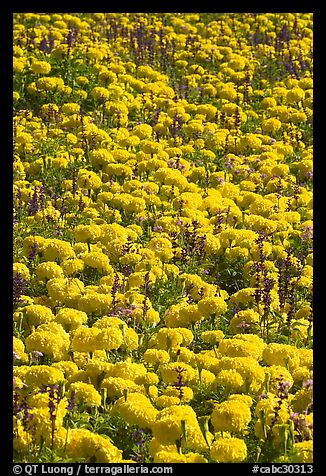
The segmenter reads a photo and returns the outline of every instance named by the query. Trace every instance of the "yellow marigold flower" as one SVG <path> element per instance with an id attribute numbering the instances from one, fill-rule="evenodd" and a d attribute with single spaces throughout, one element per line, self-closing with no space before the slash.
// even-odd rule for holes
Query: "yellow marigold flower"
<path id="1" fill-rule="evenodd" d="M 113 365 L 107 372 L 107 376 L 119 377 L 127 379 L 131 379 L 138 383 L 140 378 L 140 381 L 145 376 L 147 372 L 146 368 L 143 364 L 139 364 L 131 361 L 127 359 L 128 360 L 118 362 Z"/>
<path id="2" fill-rule="evenodd" d="M 66 137 L 67 141 L 69 145 L 76 145 L 78 141 L 77 137 L 73 134 L 72 133 L 68 133 Z M 75 149 L 73 150 L 76 154 L 77 151 L 77 148 L 73 148 Z"/>
<path id="3" fill-rule="evenodd" d="M 305 366 L 310 369 L 312 369 L 313 363 L 313 349 L 309 349 L 301 348 L 299 349 L 297 349 L 299 358 L 300 360 L 300 366 Z"/>
<path id="4" fill-rule="evenodd" d="M 251 414 L 250 409 L 246 403 L 238 399 L 234 399 L 225 401 L 220 404 L 216 405 L 211 415 L 211 419 L 215 432 L 222 431 L 229 431 L 235 433 L 242 434 L 247 428 L 251 420 Z"/>
<path id="5" fill-rule="evenodd" d="M 14 358 L 19 360 L 19 361 L 24 363 L 28 362 L 28 356 L 25 352 L 25 344 L 18 338 L 14 336 L 13 337 L 13 348 Z"/>
<path id="6" fill-rule="evenodd" d="M 119 258 L 119 262 L 123 265 L 131 266 L 133 267 L 142 260 L 142 256 L 141 255 L 137 253 L 131 252 L 132 253 L 127 253 Z"/>
<path id="7" fill-rule="evenodd" d="M 286 99 L 287 103 L 292 104 L 297 103 L 302 100 L 303 100 L 305 95 L 304 90 L 303 91 L 300 87 L 296 87 L 296 88 L 291 89 L 287 92 L 286 97 Z"/>
<path id="8" fill-rule="evenodd" d="M 28 305 L 30 305 L 34 303 L 37 303 L 35 297 L 34 299 L 29 296 L 25 295 L 22 295 L 20 296 L 21 306 Z M 21 318 L 20 313 L 14 313 L 14 320 L 16 321 Z"/>
<path id="9" fill-rule="evenodd" d="M 208 255 L 215 256 L 219 254 L 221 248 L 221 244 L 219 238 L 211 233 L 207 233 L 205 237 L 204 246 L 205 253 Z"/>
<path id="10" fill-rule="evenodd" d="M 76 363 L 72 361 L 68 361 L 61 360 L 60 362 L 56 362 L 52 364 L 52 367 L 56 368 L 62 371 L 66 380 L 70 378 L 74 375 L 78 373 L 78 367 Z"/>
<path id="11" fill-rule="evenodd" d="M 251 133 L 246 134 L 240 138 L 238 147 L 240 151 L 243 151 L 250 150 L 259 152 L 261 150 L 262 142 L 256 135 Z"/>
<path id="12" fill-rule="evenodd" d="M 125 202 L 124 206 L 125 211 L 131 213 L 139 213 L 143 212 L 146 208 L 146 203 L 144 199 L 140 197 L 129 196 L 127 201 Z"/>
<path id="13" fill-rule="evenodd" d="M 186 455 L 181 454 L 176 451 L 165 450 L 161 450 L 156 452 L 154 458 L 154 463 L 187 463 L 188 461 Z"/>
<path id="14" fill-rule="evenodd" d="M 270 234 L 274 233 L 277 229 L 277 223 L 271 219 L 266 218 L 260 215 L 257 215 L 253 213 L 248 215 L 245 219 L 245 223 L 248 227 L 249 228 L 254 231 L 259 231 L 261 230 L 268 234 Z"/>
<path id="15" fill-rule="evenodd" d="M 216 358 L 214 351 L 206 350 L 202 351 L 198 352 L 200 353 L 195 354 L 195 362 L 199 369 L 206 369 L 211 371 L 216 370 L 219 359 Z"/>
<path id="16" fill-rule="evenodd" d="M 24 453 L 28 451 L 32 442 L 32 437 L 29 432 L 25 431 L 23 424 L 20 420 L 15 417 L 14 420 L 13 425 L 14 429 L 13 436 L 13 446 L 14 450 L 20 452 L 20 453 Z"/>
<path id="17" fill-rule="evenodd" d="M 181 454 L 175 451 L 170 451 L 162 449 L 155 454 L 154 459 L 154 463 L 208 463 L 207 459 L 198 453 L 190 452 L 185 454 Z"/>
<path id="18" fill-rule="evenodd" d="M 44 249 L 49 240 L 43 237 L 36 235 L 28 236 L 24 238 L 23 245 L 24 254 L 27 258 L 32 252 L 36 251 L 37 254 L 42 253 Z"/>
<path id="19" fill-rule="evenodd" d="M 167 327 L 176 328 L 180 328 L 180 326 L 189 326 L 203 319 L 198 310 L 198 304 L 191 304 L 181 303 L 176 305 L 172 305 L 166 312 L 166 316 L 165 321 Z"/>
<path id="20" fill-rule="evenodd" d="M 233 369 L 228 369 L 230 370 L 221 370 L 216 377 L 215 380 L 216 385 L 219 386 L 225 387 L 228 391 L 241 391 L 243 388 L 244 384 L 244 380 L 242 376 L 237 371 Z"/>
<path id="21" fill-rule="evenodd" d="M 230 296 L 230 301 L 240 304 L 245 304 L 250 306 L 250 305 L 254 304 L 255 300 L 254 301 L 255 288 L 247 287 L 249 288 L 244 288 L 238 291 Z"/>
<path id="22" fill-rule="evenodd" d="M 20 275 L 25 281 L 29 281 L 30 279 L 30 272 L 28 268 L 25 264 L 16 262 L 17 263 L 13 263 L 13 277 L 19 276 Z"/>
<path id="23" fill-rule="evenodd" d="M 182 338 L 182 345 L 184 346 L 188 346 L 192 343 L 194 339 L 194 335 L 192 331 L 190 329 L 182 327 L 176 327 L 174 330 L 181 334 Z"/>
<path id="24" fill-rule="evenodd" d="M 97 100 L 101 99 L 107 99 L 110 97 L 110 93 L 108 89 L 103 87 L 94 87 L 91 92 L 92 97 Z"/>
<path id="25" fill-rule="evenodd" d="M 149 300 L 147 300 L 147 307 L 148 307 L 144 315 L 144 303 L 143 301 L 141 305 L 135 305 L 137 306 L 134 310 L 132 315 L 136 322 L 145 322 L 149 323 L 154 326 L 160 322 L 159 312 L 154 310 Z"/>
<path id="26" fill-rule="evenodd" d="M 85 189 L 91 189 L 95 190 L 100 188 L 102 184 L 102 181 L 100 177 L 94 172 L 89 170 L 81 169 L 78 171 L 77 182 L 78 186 Z"/>
<path id="27" fill-rule="evenodd" d="M 249 252 L 246 248 L 240 247 L 234 247 L 230 248 L 227 248 L 225 251 L 225 256 L 232 260 L 234 259 L 241 258 L 246 258 L 249 256 Z"/>
<path id="28" fill-rule="evenodd" d="M 102 205 L 108 204 L 110 203 L 113 197 L 113 193 L 109 192 L 110 191 L 106 191 L 104 192 L 100 192 L 97 196 L 97 203 L 100 204 L 104 204 Z"/>
<path id="29" fill-rule="evenodd" d="M 83 292 L 84 287 L 84 283 L 77 278 L 53 278 L 48 281 L 46 286 L 50 297 L 60 302 L 68 304 L 69 300 L 76 298 Z"/>
<path id="30" fill-rule="evenodd" d="M 216 344 L 220 342 L 223 338 L 224 337 L 224 333 L 220 330 L 210 330 L 202 332 L 201 337 L 202 341 L 211 344 Z"/>
<path id="31" fill-rule="evenodd" d="M 31 420 L 31 430 L 38 445 L 43 440 L 46 445 L 52 445 L 52 424 L 50 420 L 49 408 L 50 400 L 48 392 L 43 394 L 38 394 L 31 396 L 28 400 L 29 405 L 32 407 L 31 413 L 33 416 Z M 63 419 L 66 413 L 67 402 L 66 399 L 62 399 L 59 403 L 55 405 L 54 416 L 55 416 L 54 423 L 54 433 L 55 437 L 53 443 L 54 448 L 57 444 L 59 446 L 65 443 L 66 429 L 62 428 Z"/>
<path id="32" fill-rule="evenodd" d="M 261 106 L 265 109 L 271 108 L 276 106 L 277 104 L 277 102 L 275 98 L 273 97 L 264 97 L 261 102 Z"/>
<path id="33" fill-rule="evenodd" d="M 51 310 L 47 307 L 42 305 L 33 304 L 27 306 L 23 309 L 24 323 L 25 321 L 28 327 L 34 326 L 38 326 L 41 324 L 49 322 L 55 319 L 55 317 Z"/>
<path id="34" fill-rule="evenodd" d="M 88 406 L 93 406 L 98 407 L 101 403 L 101 396 L 97 390 L 95 389 L 93 385 L 87 383 L 79 382 L 75 382 L 70 385 L 68 395 L 71 397 L 72 392 L 75 392 L 75 396 L 77 404 L 82 404 Z"/>
<path id="35" fill-rule="evenodd" d="M 249 387 L 249 392 L 255 393 L 261 390 L 265 379 L 265 375 L 264 368 L 260 366 L 256 359 L 252 357 L 227 357 L 223 356 L 216 364 L 213 364 L 210 370 L 216 374 L 221 370 L 226 369 L 235 369 L 244 379 L 246 383 Z"/>
<path id="36" fill-rule="evenodd" d="M 149 443 L 148 446 L 150 456 L 154 457 L 156 456 L 154 455 L 160 451 L 177 452 L 177 448 L 175 444 L 171 444 L 165 445 L 160 442 L 157 438 L 153 437 Z"/>
<path id="37" fill-rule="evenodd" d="M 97 344 L 97 350 L 107 350 L 118 349 L 122 345 L 123 341 L 123 335 L 119 328 L 112 327 L 108 328 L 101 329 L 100 333 L 96 336 Z"/>
<path id="38" fill-rule="evenodd" d="M 275 429 L 273 426 L 273 438 L 279 439 L 279 429 L 276 427 L 288 423 L 290 416 L 290 408 L 289 401 L 283 400 L 280 404 L 279 397 L 271 393 L 267 393 L 258 402 L 255 410 L 255 414 L 258 418 L 255 424 L 255 436 L 260 439 L 265 440 L 270 430 L 272 424 L 275 425 Z"/>
<path id="39" fill-rule="evenodd" d="M 58 91 L 62 91 L 65 87 L 63 79 L 59 77 L 45 77 L 38 79 L 36 82 L 37 89 L 43 91 L 52 91 L 56 90 Z"/>
<path id="40" fill-rule="evenodd" d="M 96 327 L 101 328 L 99 329 L 109 328 L 113 326 L 121 329 L 124 331 L 128 328 L 126 323 L 121 319 L 115 316 L 104 316 L 101 318 L 97 319 L 93 326 Z"/>
<path id="41" fill-rule="evenodd" d="M 110 261 L 107 255 L 101 252 L 93 251 L 91 251 L 91 252 L 83 254 L 80 258 L 84 261 L 85 265 L 91 268 L 94 268 L 104 273 L 112 273 L 113 269 L 111 265 L 110 266 Z"/>
<path id="42" fill-rule="evenodd" d="M 170 361 L 170 357 L 169 354 L 166 350 L 160 349 L 148 349 L 144 352 L 143 357 L 145 362 L 154 366 L 155 367 L 159 365 L 160 364 L 164 365 Z"/>
<path id="43" fill-rule="evenodd" d="M 230 327 L 231 331 L 235 334 L 239 334 L 243 332 L 250 332 L 258 330 L 259 322 L 259 315 L 256 311 L 249 309 L 245 310 L 242 310 L 237 313 L 231 318 L 230 323 Z"/>
<path id="44" fill-rule="evenodd" d="M 162 146 L 161 144 L 154 141 L 146 140 L 142 140 L 139 145 L 141 152 L 142 150 L 145 154 L 149 154 L 153 156 L 153 154 L 158 154 L 161 150 L 162 152 Z"/>
<path id="45" fill-rule="evenodd" d="M 239 400 L 245 403 L 249 408 L 251 407 L 253 403 L 253 399 L 248 395 L 244 394 L 233 394 L 228 397 L 228 400 Z"/>
<path id="46" fill-rule="evenodd" d="M 51 70 L 51 65 L 45 61 L 43 61 L 33 60 L 31 67 L 33 73 L 40 74 L 48 74 Z"/>
<path id="47" fill-rule="evenodd" d="M 287 369 L 280 365 L 271 365 L 265 368 L 265 372 L 268 379 L 269 391 L 273 393 L 277 393 L 279 389 L 280 382 L 286 382 L 290 390 L 293 384 L 293 379 L 291 373 Z"/>
<path id="48" fill-rule="evenodd" d="M 271 212 L 272 208 L 274 204 L 272 201 L 264 197 L 258 196 L 257 196 L 255 200 L 249 207 L 249 212 L 255 215 L 261 215 L 265 217 L 266 218 L 268 218 Z"/>
<path id="49" fill-rule="evenodd" d="M 186 403 L 193 399 L 194 394 L 192 389 L 191 388 L 186 386 L 182 386 L 182 391 L 177 388 L 172 386 L 167 386 L 163 393 L 163 395 L 174 397 L 178 397 L 178 399 L 184 403 Z"/>
<path id="50" fill-rule="evenodd" d="M 155 401 L 155 405 L 158 409 L 162 410 L 161 409 L 169 407 L 173 405 L 177 405 L 180 404 L 180 400 L 177 396 L 165 395 L 159 395 Z"/>
<path id="51" fill-rule="evenodd" d="M 129 235 L 127 229 L 117 223 L 108 224 L 106 223 L 102 225 L 101 224 L 102 235 L 100 239 L 100 240 L 103 244 L 107 246 L 109 243 L 115 240 L 119 240 L 121 242 L 125 243 L 127 240 Z"/>
<path id="52" fill-rule="evenodd" d="M 59 112 L 59 108 L 57 104 L 50 102 L 52 103 L 47 103 L 42 105 L 40 111 L 41 116 L 45 117 L 50 120 L 53 120 L 54 118 L 54 114 L 58 113 Z"/>
<path id="53" fill-rule="evenodd" d="M 107 389 L 108 398 L 113 399 L 122 397 L 126 392 L 131 393 L 135 392 L 139 393 L 143 393 L 143 388 L 132 380 L 119 377 L 114 377 L 108 376 L 110 377 L 105 377 L 101 383 L 101 388 Z"/>
<path id="54" fill-rule="evenodd" d="M 298 85 L 301 89 L 306 90 L 308 90 L 312 89 L 313 85 L 313 80 L 311 77 L 307 76 L 308 77 L 303 77 L 298 83 Z"/>
<path id="55" fill-rule="evenodd" d="M 312 375 L 312 371 L 307 368 L 306 366 L 296 368 L 292 373 L 292 376 L 295 384 L 300 385 L 301 385 L 308 380 L 312 379 L 313 373 Z"/>
<path id="56" fill-rule="evenodd" d="M 269 365 L 280 365 L 289 369 L 292 370 L 300 366 L 300 359 L 298 350 L 296 347 L 286 344 L 272 343 L 267 345 L 263 352 L 263 358 L 265 362 Z"/>
<path id="57" fill-rule="evenodd" d="M 95 463 L 118 463 L 122 461 L 122 451 L 113 445 L 109 439 L 104 436 L 96 434 L 84 428 L 74 428 L 69 430 L 68 439 L 66 449 L 67 456 L 74 459 L 86 458 L 93 461 L 94 458 Z"/>
<path id="58" fill-rule="evenodd" d="M 296 167 L 298 171 L 300 178 L 305 178 L 313 173 L 313 162 L 311 159 L 307 158 L 308 159 L 304 159 L 297 163 L 296 162 Z"/>
<path id="59" fill-rule="evenodd" d="M 23 57 L 19 58 L 14 57 L 13 60 L 13 70 L 15 73 L 19 73 L 23 72 L 27 64 L 27 58 Z"/>
<path id="60" fill-rule="evenodd" d="M 57 361 L 63 360 L 68 358 L 68 351 L 70 344 L 70 340 L 69 335 L 65 332 L 60 324 L 55 323 L 51 323 L 51 325 L 41 325 L 25 339 L 27 351 L 39 351 Z M 48 326 L 45 329 L 44 326 Z M 57 328 L 53 326 L 58 326 Z"/>
<path id="61" fill-rule="evenodd" d="M 138 348 L 139 340 L 138 334 L 135 330 L 131 328 L 123 327 L 122 330 L 123 342 L 121 346 L 120 345 L 121 350 L 134 350 Z"/>
<path id="62" fill-rule="evenodd" d="M 152 426 L 153 436 L 159 440 L 163 444 L 170 444 L 180 440 L 182 441 L 182 445 L 192 449 L 200 451 L 208 447 L 202 434 L 193 408 L 187 405 L 172 405 L 158 412 L 156 419 Z"/>
<path id="63" fill-rule="evenodd" d="M 91 243 L 95 242 L 100 239 L 101 235 L 101 228 L 100 226 L 95 224 L 90 224 L 92 225 L 78 225 L 74 230 L 74 236 L 76 240 L 76 241 L 80 242 Z"/>
<path id="64" fill-rule="evenodd" d="M 148 248 L 153 251 L 154 251 L 155 255 L 157 256 L 164 262 L 168 261 L 173 257 L 172 244 L 167 238 L 152 238 L 148 244 Z"/>
<path id="65" fill-rule="evenodd" d="M 279 120 L 275 118 L 270 118 L 264 120 L 261 125 L 262 129 L 262 131 L 266 133 L 270 133 L 274 134 L 277 132 L 278 132 L 282 125 L 282 122 Z"/>
<path id="66" fill-rule="evenodd" d="M 75 257 L 75 254 L 72 248 L 70 243 L 62 240 L 53 238 L 47 241 L 45 245 L 43 254 L 46 261 L 53 261 L 66 259 Z"/>
<path id="67" fill-rule="evenodd" d="M 221 99 L 225 99 L 230 101 L 234 101 L 236 99 L 237 95 L 237 93 L 233 84 L 234 83 L 226 83 L 220 90 L 218 93 L 218 94 Z"/>
<path id="68" fill-rule="evenodd" d="M 208 317 L 212 315 L 219 316 L 223 314 L 227 311 L 227 305 L 224 300 L 223 298 L 217 297 L 210 297 L 202 299 L 198 302 L 198 310 L 204 317 Z"/>
<path id="69" fill-rule="evenodd" d="M 83 367 L 84 368 L 88 378 L 90 378 L 92 383 L 94 384 L 101 374 L 103 375 L 110 371 L 113 364 L 107 362 L 107 357 L 105 351 L 100 350 L 96 350 L 93 354 L 92 359 L 87 359 L 87 361 L 83 366 L 78 363 L 79 367 Z M 79 357 L 83 353 L 74 352 L 74 359 L 75 355 Z"/>
<path id="70" fill-rule="evenodd" d="M 94 150 L 90 152 L 90 160 L 91 164 L 95 167 L 103 167 L 110 163 L 114 162 L 114 158 L 111 152 L 106 149 L 100 148 Z"/>
<path id="71" fill-rule="evenodd" d="M 74 114 L 78 114 L 80 111 L 80 105 L 76 103 L 66 103 L 62 105 L 61 110 L 64 114 L 69 114 L 67 115 Z M 67 139 L 70 134 L 68 134 L 67 137 Z"/>
<path id="72" fill-rule="evenodd" d="M 26 373 L 31 367 L 27 365 L 18 365 L 20 366 L 14 365 L 13 368 L 13 372 L 14 384 L 16 379 L 17 379 L 17 382 L 21 388 L 23 386 L 25 385 L 21 385 L 21 381 L 23 381 Z"/>
<path id="73" fill-rule="evenodd" d="M 77 351 L 78 352 L 93 352 L 98 349 L 98 337 L 101 331 L 97 328 L 92 328 L 84 327 L 80 326 L 74 331 L 71 342 L 71 347 L 73 352 Z"/>
<path id="74" fill-rule="evenodd" d="M 128 280 L 128 290 L 133 290 L 131 289 L 136 288 L 141 289 L 145 284 L 146 277 L 150 278 L 149 279 L 149 283 L 151 284 L 155 283 L 156 279 L 155 275 L 150 270 L 148 273 L 145 271 L 137 271 L 129 275 Z"/>
<path id="75" fill-rule="evenodd" d="M 237 463 L 241 462 L 245 460 L 247 456 L 247 448 L 244 440 L 239 438 L 231 437 L 218 437 L 212 444 L 210 451 L 211 456 L 216 462 L 223 463 Z"/>
<path id="76" fill-rule="evenodd" d="M 33 217 L 34 218 L 28 217 L 31 218 L 31 221 L 39 222 L 44 222 L 44 218 L 45 216 L 47 220 L 49 220 L 53 219 L 54 222 L 59 221 L 60 215 L 60 211 L 51 206 L 49 206 L 43 210 L 38 211 Z"/>
<path id="77" fill-rule="evenodd" d="M 292 402 L 292 407 L 294 411 L 294 412 L 303 413 L 309 410 L 313 402 L 313 388 L 309 380 L 303 383 L 303 388 L 297 391 L 294 395 Z"/>
<path id="78" fill-rule="evenodd" d="M 73 258 L 71 259 L 66 259 L 61 262 L 61 267 L 63 271 L 65 276 L 69 276 L 83 271 L 85 265 L 83 260 L 78 258 Z"/>
<path id="79" fill-rule="evenodd" d="M 161 375 L 164 382 L 171 385 L 175 384 L 178 380 L 179 376 L 181 375 L 183 383 L 187 383 L 197 377 L 196 376 L 196 371 L 188 364 L 184 362 L 172 362 L 161 366 Z"/>
<path id="80" fill-rule="evenodd" d="M 244 357 L 251 356 L 257 360 L 261 360 L 263 351 L 265 347 L 265 343 L 256 335 L 250 335 L 251 339 L 247 334 L 235 335 L 232 339 L 225 339 L 221 340 L 218 349 L 219 353 L 226 356 L 233 357 Z"/>
<path id="81" fill-rule="evenodd" d="M 136 378 L 137 382 L 138 383 L 145 386 L 146 387 L 151 386 L 153 387 L 159 383 L 159 378 L 156 373 L 148 371 L 146 374 Z"/>

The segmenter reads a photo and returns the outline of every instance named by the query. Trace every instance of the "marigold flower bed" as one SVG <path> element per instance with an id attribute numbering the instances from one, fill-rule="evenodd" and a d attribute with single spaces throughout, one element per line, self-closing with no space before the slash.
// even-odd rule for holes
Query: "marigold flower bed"
<path id="1" fill-rule="evenodd" d="M 266 14 L 144 13 L 23 13 L 14 15 L 13 35 L 14 155 L 14 261 L 13 265 L 14 341 L 13 399 L 14 457 L 15 462 L 179 463 L 265 462 L 312 463 L 313 422 L 312 389 L 313 382 L 312 339 L 313 125 L 312 13 L 270 13 Z"/>

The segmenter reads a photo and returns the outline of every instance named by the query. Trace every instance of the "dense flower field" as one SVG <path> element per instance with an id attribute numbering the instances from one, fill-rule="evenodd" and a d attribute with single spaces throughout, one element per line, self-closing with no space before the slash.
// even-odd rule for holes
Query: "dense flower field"
<path id="1" fill-rule="evenodd" d="M 46 14 L 24 13 L 14 15 L 14 115 L 14 261 L 13 268 L 14 338 L 14 460 L 18 462 L 203 462 L 312 462 L 312 99 L 312 14 L 294 13 L 179 14 L 102 13 Z"/>

